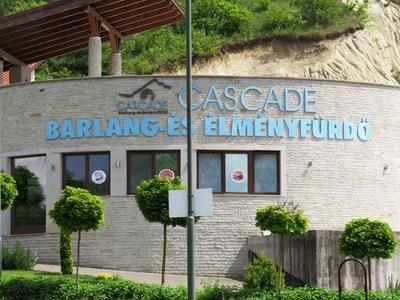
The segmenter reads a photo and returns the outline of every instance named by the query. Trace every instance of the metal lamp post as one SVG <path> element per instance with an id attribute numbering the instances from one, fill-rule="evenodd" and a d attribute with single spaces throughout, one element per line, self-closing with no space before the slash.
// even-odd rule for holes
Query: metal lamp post
<path id="1" fill-rule="evenodd" d="M 196 298 L 195 293 L 195 254 L 194 231 L 194 227 L 195 221 L 194 217 L 193 200 L 192 156 L 192 39 L 191 4 L 191 0 L 186 0 L 185 22 L 186 24 L 186 81 L 187 91 L 187 128 L 188 132 L 187 137 L 187 149 L 188 171 L 188 206 L 187 229 L 187 273 L 188 283 L 188 299 L 193 300 Z"/>

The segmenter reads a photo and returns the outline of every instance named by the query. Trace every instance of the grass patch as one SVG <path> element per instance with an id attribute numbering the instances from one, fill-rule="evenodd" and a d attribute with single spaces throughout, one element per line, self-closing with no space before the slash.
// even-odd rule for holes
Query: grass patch
<path id="1" fill-rule="evenodd" d="M 46 273 L 31 271 L 5 271 L 0 282 L 0 300 L 70 300 L 87 299 L 110 300 L 120 299 L 151 300 L 186 300 L 187 288 L 180 287 L 176 288 L 164 287 L 158 285 L 140 284 L 114 277 L 109 279 L 97 279 L 91 276 L 82 276 L 79 290 L 78 290 L 73 276 L 67 276 L 54 273 Z M 197 300 L 278 300 L 279 298 L 276 292 L 214 285 L 197 290 Z M 336 300 L 338 296 L 337 291 L 320 288 L 303 287 L 305 288 L 289 288 L 282 290 L 281 299 L 290 300 Z M 370 299 L 379 300 L 400 300 L 400 291 L 395 290 L 386 292 L 379 291 L 370 293 Z M 343 300 L 361 300 L 365 299 L 362 291 L 344 291 Z"/>
<path id="2" fill-rule="evenodd" d="M 23 278 L 28 279 L 41 279 L 45 278 L 56 279 L 63 279 L 61 280 L 70 279 L 75 280 L 76 276 L 74 275 L 63 275 L 60 273 L 55 273 L 35 271 L 12 270 L 2 271 L 2 281 L 7 281 L 13 279 Z M 86 283 L 94 283 L 98 281 L 95 277 L 87 275 L 80 275 L 80 281 Z"/>

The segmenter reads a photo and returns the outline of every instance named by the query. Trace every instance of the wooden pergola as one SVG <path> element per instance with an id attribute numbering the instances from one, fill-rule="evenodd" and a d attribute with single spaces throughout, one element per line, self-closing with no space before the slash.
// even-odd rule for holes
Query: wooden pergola
<path id="1" fill-rule="evenodd" d="M 80 50 L 88 47 L 88 41 L 90 37 L 100 37 L 102 42 L 110 41 L 114 53 L 119 52 L 121 42 L 126 36 L 180 21 L 183 15 L 183 10 L 175 0 L 58 0 L 46 5 L 16 14 L 0 18 L 0 59 L 4 60 L 4 70 L 8 70 L 12 66 L 25 66 L 32 63 Z"/>

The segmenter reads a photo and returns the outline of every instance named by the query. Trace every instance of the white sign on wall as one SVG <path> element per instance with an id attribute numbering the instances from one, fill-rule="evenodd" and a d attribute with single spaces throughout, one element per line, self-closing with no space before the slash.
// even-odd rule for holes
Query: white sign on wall
<path id="1" fill-rule="evenodd" d="M 212 216 L 213 214 L 213 202 L 212 191 L 211 187 L 206 189 L 197 189 L 193 190 L 193 198 L 194 214 L 199 217 Z M 169 214 L 170 218 L 188 217 L 188 197 L 187 190 L 174 190 L 169 192 Z"/>

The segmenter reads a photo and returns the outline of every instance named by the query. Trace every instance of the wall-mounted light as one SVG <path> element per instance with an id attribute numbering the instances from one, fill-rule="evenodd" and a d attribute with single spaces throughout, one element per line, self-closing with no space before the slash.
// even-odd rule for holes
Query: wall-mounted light
<path id="1" fill-rule="evenodd" d="M 115 164 L 116 167 L 120 167 L 120 162 L 118 159 Z"/>

